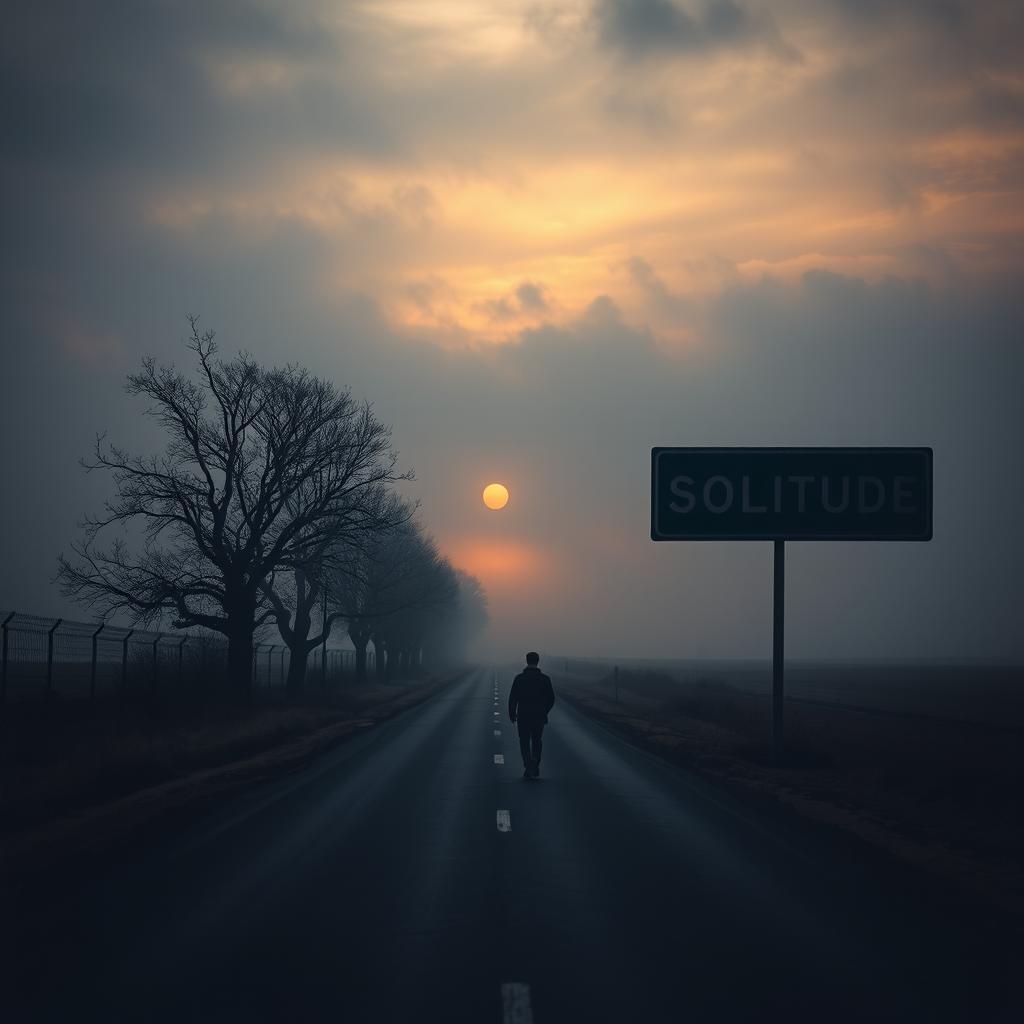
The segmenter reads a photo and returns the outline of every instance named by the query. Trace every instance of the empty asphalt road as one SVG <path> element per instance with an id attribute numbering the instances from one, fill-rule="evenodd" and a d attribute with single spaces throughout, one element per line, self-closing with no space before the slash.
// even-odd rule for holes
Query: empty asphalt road
<path id="1" fill-rule="evenodd" d="M 63 899 L 63 921 L 32 954 L 32 974 L 4 984 L 4 1020 L 123 1021 L 442 1022 L 568 1024 L 572 1022 L 875 1021 L 1007 1021 L 1021 1019 L 1010 1004 L 1020 956 L 983 927 L 930 902 L 905 876 L 830 838 L 743 806 L 685 773 L 624 744 L 559 701 L 550 717 L 540 783 L 522 781 L 515 730 L 504 713 L 511 671 L 477 670 L 427 702 L 327 754 L 313 768 L 258 789 L 107 872 Z"/>

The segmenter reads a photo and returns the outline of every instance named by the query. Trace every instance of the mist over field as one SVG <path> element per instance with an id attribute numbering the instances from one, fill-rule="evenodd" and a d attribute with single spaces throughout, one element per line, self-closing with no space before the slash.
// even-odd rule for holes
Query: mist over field
<path id="1" fill-rule="evenodd" d="M 110 495 L 110 479 L 77 468 L 98 431 L 141 452 L 160 450 L 161 434 L 121 388 L 146 354 L 184 366 L 188 312 L 215 331 L 225 356 L 245 348 L 264 364 L 298 363 L 371 401 L 416 481 L 401 485 L 446 556 L 485 584 L 492 621 L 477 654 L 517 658 L 524 649 L 624 657 L 764 657 L 771 647 L 771 552 L 768 543 L 652 544 L 649 538 L 649 450 L 654 445 L 925 445 L 934 448 L 934 539 L 928 544 L 789 544 L 787 650 L 792 657 L 1020 660 L 1021 432 L 1022 245 L 1021 8 L 1010 2 L 928 4 L 645 2 L 377 4 L 310 2 L 295 4 L 40 3 L 9 14 L 0 51 L 3 76 L 2 422 L 6 499 L 0 512 L 1 606 L 86 619 L 55 587 L 56 556 L 78 536 L 77 522 Z M 510 487 L 509 506 L 491 513 L 479 495 L 492 480 Z"/>

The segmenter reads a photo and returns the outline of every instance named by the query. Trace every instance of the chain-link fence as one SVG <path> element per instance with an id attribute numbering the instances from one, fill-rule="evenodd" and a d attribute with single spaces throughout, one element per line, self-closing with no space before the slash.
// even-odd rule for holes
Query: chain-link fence
<path id="1" fill-rule="evenodd" d="M 2 637 L 2 676 L 0 680 L 0 703 L 56 698 L 92 702 L 109 698 L 157 700 L 161 697 L 184 697 L 208 692 L 227 668 L 227 642 L 218 635 L 200 631 L 166 633 L 111 625 L 42 617 L 13 611 L 0 613 L 0 633 Z M 258 697 L 284 693 L 289 665 L 289 649 L 283 644 L 256 642 L 253 649 L 253 694 Z M 314 650 L 307 666 L 307 679 L 329 685 L 355 673 L 355 651 L 329 647 Z M 367 669 L 373 670 L 374 656 L 369 651 Z"/>

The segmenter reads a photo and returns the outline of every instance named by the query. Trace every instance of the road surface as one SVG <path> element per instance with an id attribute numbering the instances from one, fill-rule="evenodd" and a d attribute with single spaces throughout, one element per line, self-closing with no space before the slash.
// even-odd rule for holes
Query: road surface
<path id="1" fill-rule="evenodd" d="M 262 787 L 108 873 L 65 901 L 66 924 L 48 934 L 31 979 L 5 986 L 6 1020 L 122 1021 L 442 1022 L 568 1024 L 572 1022 L 887 1021 L 911 1022 L 1017 1020 L 1002 989 L 1021 962 L 977 928 L 927 902 L 903 876 L 828 837 L 744 807 L 686 773 L 630 747 L 560 702 L 550 716 L 540 783 L 522 781 L 516 736 L 504 713 L 511 673 L 477 670 L 428 702 L 336 749 L 304 772 Z"/>

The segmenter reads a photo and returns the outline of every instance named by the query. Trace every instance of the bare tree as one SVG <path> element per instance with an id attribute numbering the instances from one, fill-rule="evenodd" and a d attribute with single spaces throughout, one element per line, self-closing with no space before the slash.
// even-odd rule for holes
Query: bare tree
<path id="1" fill-rule="evenodd" d="M 311 561 L 289 573 L 264 580 L 261 589 L 275 616 L 280 633 L 290 652 L 287 688 L 291 698 L 300 695 L 304 688 L 309 654 L 327 641 L 337 620 L 345 617 L 345 612 L 332 603 L 331 585 L 338 586 L 340 580 L 349 578 L 344 593 L 350 593 L 363 581 L 350 578 L 355 574 L 364 571 L 367 563 L 360 553 L 378 550 L 380 539 L 390 535 L 409 520 L 415 511 L 415 506 L 401 500 L 382 486 L 359 496 L 365 507 L 364 529 L 326 538 L 323 549 L 313 551 Z M 320 607 L 319 630 L 314 629 L 314 613 Z"/>
<path id="2" fill-rule="evenodd" d="M 410 572 L 400 581 L 395 594 L 400 607 L 374 620 L 372 633 L 375 650 L 386 652 L 386 666 L 378 665 L 378 674 L 402 675 L 418 669 L 427 631 L 450 614 L 456 603 L 458 595 L 457 577 L 449 562 L 438 554 L 432 542 L 422 537 L 413 552 Z"/>
<path id="3" fill-rule="evenodd" d="M 373 640 L 378 674 L 384 674 L 388 659 L 388 637 L 399 639 L 397 623 L 412 618 L 417 610 L 443 604 L 454 597 L 453 577 L 447 562 L 441 558 L 433 541 L 428 538 L 414 521 L 409 519 L 395 527 L 372 536 L 367 543 L 338 549 L 332 562 L 328 596 L 333 615 L 345 620 L 355 650 L 357 679 L 365 679 L 367 646 Z"/>
<path id="4" fill-rule="evenodd" d="M 375 528 L 374 494 L 397 478 L 389 430 L 375 418 L 369 405 L 300 368 L 264 369 L 245 353 L 228 362 L 217 358 L 213 332 L 200 334 L 197 319 L 191 318 L 190 347 L 198 361 L 198 382 L 147 358 L 141 372 L 128 377 L 127 392 L 150 399 L 149 413 L 163 426 L 169 440 L 162 456 L 135 456 L 98 438 L 93 460 L 85 468 L 112 472 L 117 494 L 101 516 L 85 520 L 84 540 L 74 546 L 75 559 L 59 558 L 59 577 L 66 593 L 109 614 L 122 610 L 138 621 L 154 621 L 169 612 L 174 627 L 204 626 L 228 636 L 228 690 L 237 697 L 249 693 L 253 631 L 276 612 L 263 603 L 263 585 L 273 574 L 306 569 L 329 544 Z M 120 529 L 108 547 L 99 547 L 101 537 Z M 126 535 L 131 527 L 142 532 L 133 546 Z"/>
<path id="5" fill-rule="evenodd" d="M 462 663 L 467 659 L 469 645 L 488 624 L 489 616 L 486 592 L 478 579 L 462 570 L 454 570 L 456 585 L 456 595 L 453 601 L 435 611 L 429 628 L 423 631 L 423 657 L 435 663 Z"/>

